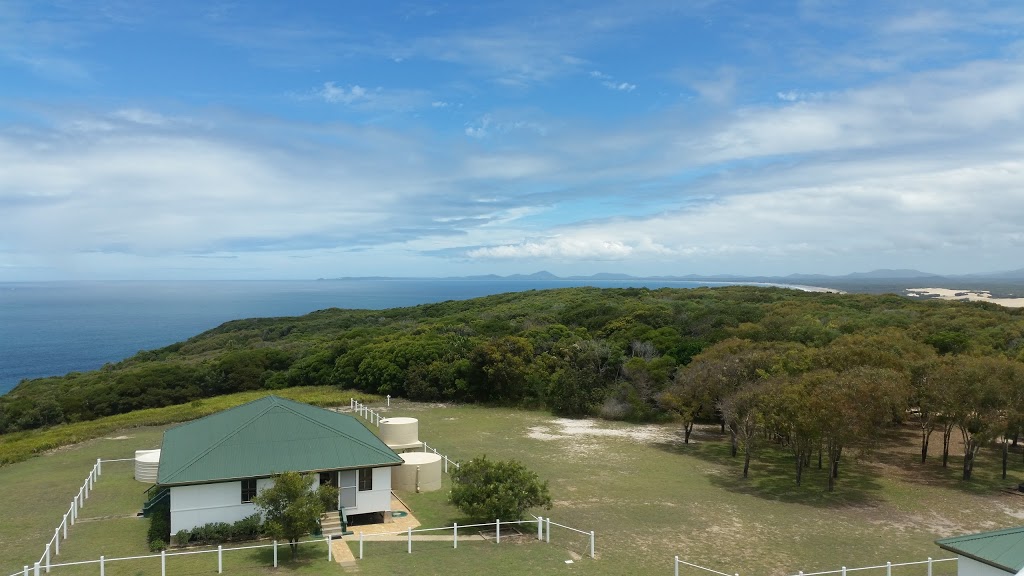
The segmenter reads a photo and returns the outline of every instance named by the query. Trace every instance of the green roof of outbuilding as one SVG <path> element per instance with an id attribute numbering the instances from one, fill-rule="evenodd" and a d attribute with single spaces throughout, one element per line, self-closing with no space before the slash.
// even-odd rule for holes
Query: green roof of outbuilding
<path id="1" fill-rule="evenodd" d="M 1013 528 L 967 535 L 937 540 L 936 544 L 942 548 L 960 555 L 965 556 L 1011 573 L 1015 574 L 1024 569 L 1024 527 Z"/>
<path id="2" fill-rule="evenodd" d="M 287 471 L 303 472 L 397 465 L 404 461 L 355 417 L 272 396 L 267 397 L 169 429 L 164 433 L 157 483 L 162 485 L 191 484 L 242 478 L 263 477 Z"/>

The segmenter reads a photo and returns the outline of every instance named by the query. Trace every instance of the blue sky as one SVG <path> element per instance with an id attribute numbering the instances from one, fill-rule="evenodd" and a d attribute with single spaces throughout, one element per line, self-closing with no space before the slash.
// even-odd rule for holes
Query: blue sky
<path id="1" fill-rule="evenodd" d="M 1024 268 L 1024 2 L 657 1 L 605 2 L 193 2 L 2 0 L 0 4 L 0 280 L 271 278 L 307 278 L 369 275 L 420 276 L 529 273 L 740 274 L 844 273 L 882 268 L 914 268 L 946 274 Z"/>

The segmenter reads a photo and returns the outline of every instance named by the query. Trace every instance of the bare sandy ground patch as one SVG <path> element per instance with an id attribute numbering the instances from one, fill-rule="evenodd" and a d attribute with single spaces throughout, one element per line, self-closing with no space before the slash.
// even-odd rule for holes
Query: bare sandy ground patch
<path id="1" fill-rule="evenodd" d="M 945 300 L 974 301 L 982 301 L 996 304 L 1007 307 L 1024 307 L 1024 298 L 993 298 L 990 291 L 973 290 L 962 290 L 938 288 L 914 288 L 912 289 L 906 289 L 907 295 L 913 297 L 930 296 Z"/>

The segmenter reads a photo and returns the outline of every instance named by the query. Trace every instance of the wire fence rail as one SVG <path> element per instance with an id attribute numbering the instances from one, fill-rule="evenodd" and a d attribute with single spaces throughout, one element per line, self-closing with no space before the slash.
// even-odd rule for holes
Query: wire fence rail
<path id="1" fill-rule="evenodd" d="M 107 565 L 116 562 L 122 562 L 139 560 L 160 559 L 160 576 L 167 576 L 167 560 L 174 557 L 207 554 L 217 554 L 217 573 L 223 573 L 224 567 L 224 553 L 267 548 L 273 548 L 273 567 L 277 568 L 279 564 L 278 560 L 279 542 L 275 539 L 272 543 L 226 548 L 219 544 L 216 549 L 171 552 L 163 551 L 157 554 L 109 558 L 101 555 L 98 559 L 43 565 L 38 561 L 32 567 L 24 566 L 23 570 L 9 576 L 38 576 L 42 573 L 49 573 L 52 569 L 65 567 L 89 565 L 98 565 L 98 575 L 104 576 Z M 295 542 L 296 545 L 316 544 L 327 543 L 327 561 L 333 561 L 332 549 L 330 543 L 330 537 L 326 537 Z M 290 545 L 286 542 L 284 546 Z"/>
<path id="2" fill-rule="evenodd" d="M 933 576 L 934 564 L 946 562 L 956 562 L 958 558 L 948 558 L 934 559 L 930 557 L 923 561 L 897 563 L 887 562 L 883 565 L 848 568 L 844 566 L 836 570 L 813 572 L 806 572 L 800 571 L 789 576 L 821 576 L 835 574 L 846 576 L 851 572 L 886 569 L 885 576 L 892 576 L 892 568 L 926 565 L 926 576 Z M 700 571 L 721 576 L 739 576 L 738 573 L 730 574 L 718 571 L 707 567 L 681 560 L 679 556 L 674 556 L 674 576 L 680 576 L 680 566 L 692 567 Z"/>
<path id="3" fill-rule="evenodd" d="M 381 413 L 374 410 L 368 406 L 350 397 L 350 410 L 365 419 L 371 424 L 376 425 L 379 429 L 381 420 L 386 420 L 386 417 L 382 417 Z M 435 448 L 431 448 L 426 441 L 421 441 L 423 452 L 431 452 L 443 458 L 444 466 L 444 472 L 449 473 L 449 465 L 459 470 L 460 464 L 446 455 L 441 453 Z M 388 406 L 390 406 L 390 395 L 387 399 Z"/>
<path id="4" fill-rule="evenodd" d="M 550 544 L 552 526 L 569 530 L 589 537 L 589 555 L 590 559 L 595 559 L 595 532 L 581 530 L 553 522 L 550 518 L 537 517 L 533 520 L 503 521 L 497 519 L 491 523 L 466 524 L 462 525 L 455 523 L 451 526 L 432 528 L 407 529 L 403 531 L 369 534 L 360 533 L 357 559 L 363 559 L 365 545 L 370 542 L 393 542 L 403 537 L 407 544 L 407 553 L 411 554 L 413 549 L 414 535 L 424 535 L 428 533 L 451 533 L 451 542 L 453 548 L 457 549 L 459 541 L 459 530 L 468 530 L 477 529 L 478 535 L 481 530 L 493 527 L 495 531 L 495 544 L 501 544 L 502 525 L 507 528 L 532 524 L 536 526 L 536 539 Z M 464 532 L 463 537 L 469 536 Z"/>

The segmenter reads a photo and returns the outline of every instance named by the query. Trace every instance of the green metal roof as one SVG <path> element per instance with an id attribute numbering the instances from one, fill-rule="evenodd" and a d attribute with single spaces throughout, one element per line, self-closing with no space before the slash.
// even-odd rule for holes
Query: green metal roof
<path id="1" fill-rule="evenodd" d="M 169 429 L 164 434 L 157 481 L 161 485 L 191 484 L 242 478 L 263 477 L 287 471 L 303 472 L 397 465 L 404 461 L 355 417 L 272 396 L 267 397 Z"/>
<path id="2" fill-rule="evenodd" d="M 936 544 L 947 550 L 1009 572 L 1015 574 L 1024 569 L 1024 527 L 1013 528 L 967 535 L 937 540 Z"/>

